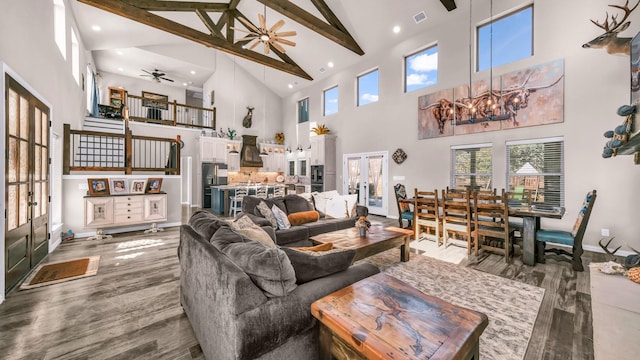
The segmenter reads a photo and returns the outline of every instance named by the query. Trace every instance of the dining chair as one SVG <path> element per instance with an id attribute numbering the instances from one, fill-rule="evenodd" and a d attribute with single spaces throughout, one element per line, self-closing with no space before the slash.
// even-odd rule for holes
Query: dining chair
<path id="1" fill-rule="evenodd" d="M 587 193 L 574 224 L 572 231 L 552 230 L 539 229 L 536 233 L 536 245 L 537 261 L 541 263 L 545 263 L 545 253 L 552 253 L 551 257 L 557 260 L 570 262 L 574 271 L 582 271 L 584 270 L 581 258 L 583 252 L 582 241 L 591 213 L 597 194 L 595 189 Z M 547 243 L 564 245 L 573 247 L 571 252 L 562 249 L 554 248 L 546 248 Z"/>
<path id="2" fill-rule="evenodd" d="M 510 228 L 508 209 L 509 205 L 506 194 L 503 190 L 502 195 L 487 194 L 475 191 L 473 195 L 473 208 L 474 228 L 473 232 L 475 255 L 478 255 L 480 249 L 504 255 L 506 261 L 509 262 L 512 253 L 513 237 L 514 230 Z"/>
<path id="3" fill-rule="evenodd" d="M 424 229 L 425 238 L 433 237 L 439 247 L 442 241 L 441 232 L 442 224 L 440 218 L 440 209 L 438 196 L 438 192 L 435 188 L 433 192 L 427 191 L 419 191 L 416 187 L 414 190 L 414 239 L 418 240 L 422 239 L 421 235 Z"/>
<path id="4" fill-rule="evenodd" d="M 533 198 L 532 197 L 532 191 L 528 189 L 521 187 L 517 187 L 510 191 L 502 191 L 507 197 L 507 201 L 509 206 L 531 206 Z M 521 240 L 523 231 L 523 222 L 521 218 L 509 218 L 509 227 L 515 230 L 514 237 Z"/>
<path id="5" fill-rule="evenodd" d="M 458 235 L 464 237 L 467 243 L 468 256 L 471 254 L 473 225 L 472 220 L 472 213 L 470 205 L 470 195 L 468 191 L 447 192 L 444 190 L 442 191 L 443 205 L 442 221 L 443 233 L 443 242 L 446 248 L 451 235 Z"/>
<path id="6" fill-rule="evenodd" d="M 412 223 L 414 218 L 414 214 L 411 208 L 411 203 L 406 201 L 407 200 L 406 187 L 402 184 L 395 184 L 394 187 L 395 194 L 398 210 L 399 215 L 398 219 L 400 228 L 404 228 L 403 224 L 403 220 L 407 220 L 409 228 L 412 228 Z"/>
<path id="7" fill-rule="evenodd" d="M 234 217 L 242 211 L 242 202 L 244 197 L 248 195 L 248 184 L 239 184 L 234 187 L 234 194 L 230 198 L 229 214 L 233 214 Z"/>

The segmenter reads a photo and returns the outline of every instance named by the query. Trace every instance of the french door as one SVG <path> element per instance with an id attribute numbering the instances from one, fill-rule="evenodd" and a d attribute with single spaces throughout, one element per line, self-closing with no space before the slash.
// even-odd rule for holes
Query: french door
<path id="1" fill-rule="evenodd" d="M 5 116 L 6 122 L 5 134 L 7 147 L 5 174 L 5 201 L 6 207 L 5 224 L 5 293 L 19 283 L 33 267 L 39 263 L 48 253 L 49 223 L 49 108 L 16 81 L 8 75 L 5 75 L 6 112 Z"/>
<path id="2" fill-rule="evenodd" d="M 388 177 L 388 152 L 370 152 L 372 153 L 346 154 L 343 157 L 343 193 L 354 194 L 358 194 L 358 204 L 363 205 L 368 207 L 370 213 L 378 215 L 387 216 L 388 208 L 387 199 Z"/>

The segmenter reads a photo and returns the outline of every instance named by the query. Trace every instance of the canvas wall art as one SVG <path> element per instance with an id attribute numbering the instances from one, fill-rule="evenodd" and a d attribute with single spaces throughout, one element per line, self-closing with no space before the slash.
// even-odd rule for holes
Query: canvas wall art
<path id="1" fill-rule="evenodd" d="M 453 90 L 449 89 L 418 97 L 418 140 L 425 139 L 448 136 L 454 135 L 453 124 L 454 119 L 453 96 Z"/>

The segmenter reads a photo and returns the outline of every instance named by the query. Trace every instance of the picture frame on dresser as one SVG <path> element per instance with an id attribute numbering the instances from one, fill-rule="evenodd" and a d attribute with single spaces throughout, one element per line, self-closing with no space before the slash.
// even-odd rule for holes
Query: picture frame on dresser
<path id="1" fill-rule="evenodd" d="M 160 193 L 161 189 L 162 182 L 163 178 L 149 178 L 148 180 L 146 193 L 152 194 L 155 193 Z"/>
<path id="2" fill-rule="evenodd" d="M 88 178 L 88 190 L 90 196 L 99 196 L 106 195 L 104 196 L 110 195 L 109 182 L 107 178 Z"/>
<path id="3" fill-rule="evenodd" d="M 143 194 L 145 193 L 147 180 L 145 179 L 136 179 L 131 181 L 130 192 L 130 194 Z"/>
<path id="4" fill-rule="evenodd" d="M 124 178 L 113 178 L 115 179 L 110 179 L 110 183 L 111 195 L 123 194 L 127 194 L 128 192 L 128 180 Z"/>

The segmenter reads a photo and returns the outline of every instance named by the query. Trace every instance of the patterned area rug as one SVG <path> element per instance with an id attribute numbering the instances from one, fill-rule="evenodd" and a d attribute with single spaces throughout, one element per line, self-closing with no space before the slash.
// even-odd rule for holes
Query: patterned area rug
<path id="1" fill-rule="evenodd" d="M 489 324 L 480 338 L 480 358 L 496 360 L 516 360 L 524 357 L 544 294 L 544 289 L 500 277 L 472 269 L 412 253 L 410 261 L 405 263 L 399 261 L 399 249 L 393 249 L 359 261 L 374 264 L 383 272 L 395 277 L 430 295 L 437 297 L 454 304 L 484 313 L 489 317 Z"/>

